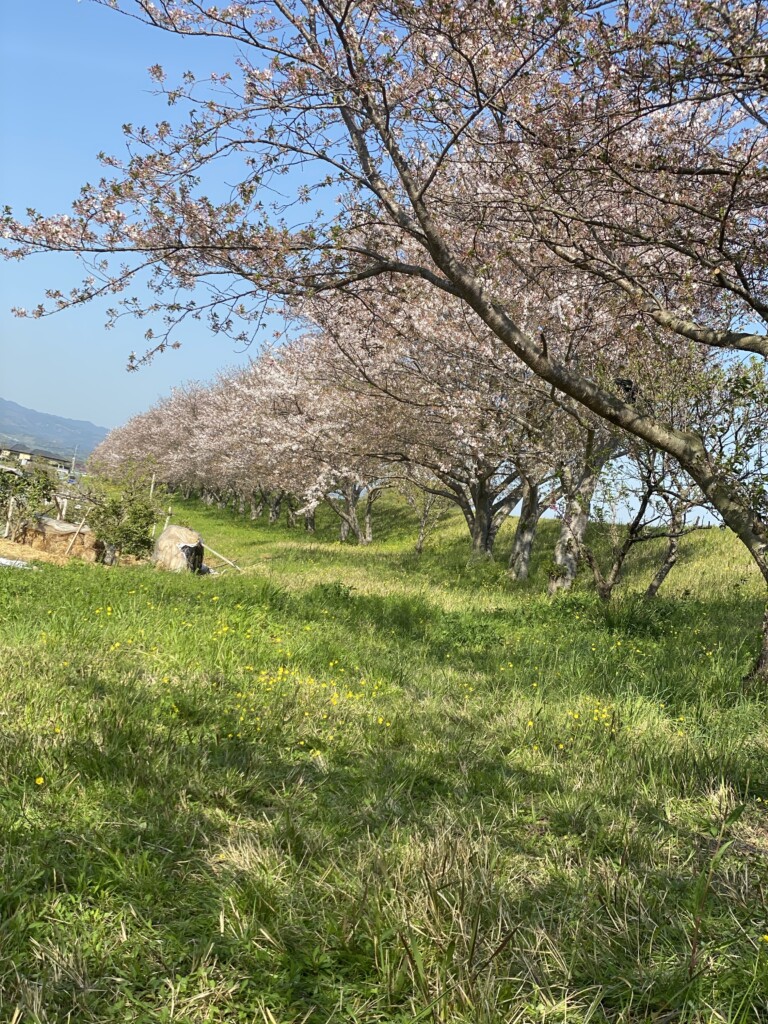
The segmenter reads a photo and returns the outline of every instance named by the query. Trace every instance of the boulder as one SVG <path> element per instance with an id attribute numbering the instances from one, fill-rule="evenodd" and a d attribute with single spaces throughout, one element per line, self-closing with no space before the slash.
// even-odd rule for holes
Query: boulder
<path id="1" fill-rule="evenodd" d="M 152 560 L 157 567 L 172 571 L 189 571 L 197 573 L 203 572 L 203 559 L 204 549 L 202 539 L 196 531 L 177 525 L 170 525 L 160 534 L 155 544 Z"/>

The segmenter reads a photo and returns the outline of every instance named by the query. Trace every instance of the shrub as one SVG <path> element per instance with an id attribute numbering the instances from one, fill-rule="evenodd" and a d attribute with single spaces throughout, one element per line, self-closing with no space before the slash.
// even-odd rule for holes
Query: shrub
<path id="1" fill-rule="evenodd" d="M 6 472 L 0 473 L 0 507 L 8 511 L 9 533 L 11 540 L 15 540 L 19 533 L 43 515 L 52 502 L 55 486 L 53 477 L 46 468 L 36 465 L 22 473 Z"/>
<path id="2" fill-rule="evenodd" d="M 134 494 L 121 494 L 100 498 L 91 497 L 93 508 L 87 519 L 97 539 L 115 548 L 117 552 L 138 556 L 146 555 L 151 550 L 153 543 L 150 533 L 152 526 L 158 521 L 159 511 L 151 499 Z"/>

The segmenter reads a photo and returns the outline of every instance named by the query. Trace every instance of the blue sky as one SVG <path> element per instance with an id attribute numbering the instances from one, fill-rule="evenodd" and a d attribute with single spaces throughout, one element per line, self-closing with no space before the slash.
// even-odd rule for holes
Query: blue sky
<path id="1" fill-rule="evenodd" d="M 203 72 L 231 67 L 231 49 L 218 41 L 185 39 L 154 30 L 84 0 L 37 0 L 31 5 L 14 0 L 3 4 L 0 19 L 0 127 L 2 142 L 0 165 L 0 202 L 20 212 L 31 206 L 45 214 L 65 212 L 83 184 L 100 176 L 97 152 L 123 154 L 122 123 L 151 124 L 169 114 L 163 97 L 153 97 L 146 68 L 158 62 L 168 70 L 171 82 L 186 68 Z M 248 355 L 223 338 L 212 338 L 201 324 L 181 332 L 182 350 L 159 355 L 150 366 L 130 375 L 124 368 L 130 351 L 144 352 L 143 325 L 128 319 L 111 332 L 104 329 L 106 302 L 39 320 L 18 319 L 9 312 L 12 306 L 32 307 L 42 300 L 45 287 L 66 288 L 80 280 L 79 265 L 67 256 L 35 256 L 21 263 L 0 261 L 0 396 L 38 410 L 113 427 L 141 411 L 182 381 L 211 379 L 219 369 L 247 362 Z"/>

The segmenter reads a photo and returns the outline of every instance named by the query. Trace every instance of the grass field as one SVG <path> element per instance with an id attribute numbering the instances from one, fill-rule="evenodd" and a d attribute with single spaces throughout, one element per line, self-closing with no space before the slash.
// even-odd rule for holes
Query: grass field
<path id="1" fill-rule="evenodd" d="M 418 559 L 412 552 L 414 526 L 403 509 L 383 504 L 377 522 L 381 539 L 368 549 L 335 544 L 330 521 L 314 537 L 177 502 L 177 518 L 200 529 L 207 543 L 248 568 L 246 572 L 198 578 L 158 574 L 151 569 L 44 565 L 36 573 L 0 568 L 0 828 L 0 1022 L 256 1022 L 260 1024 L 416 1024 L 753 1022 L 768 1021 L 768 735 L 765 692 L 740 682 L 757 644 L 762 595 L 756 575 L 732 539 L 715 529 L 685 540 L 681 560 L 655 604 L 638 597 L 653 570 L 646 544 L 621 595 L 603 607 L 585 583 L 554 602 L 543 596 L 555 524 L 545 524 L 532 581 L 514 586 L 504 576 L 512 525 L 501 532 L 498 562 L 469 566 L 462 524 L 448 520 Z"/>

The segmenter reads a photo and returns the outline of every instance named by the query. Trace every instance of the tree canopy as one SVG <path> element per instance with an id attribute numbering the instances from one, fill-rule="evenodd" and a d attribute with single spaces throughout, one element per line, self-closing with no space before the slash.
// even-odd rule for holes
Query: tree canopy
<path id="1" fill-rule="evenodd" d="M 79 253 L 90 265 L 86 281 L 68 295 L 53 290 L 33 315 L 115 293 L 123 302 L 112 313 L 159 314 L 164 326 L 146 332 L 150 348 L 169 344 L 185 317 L 207 317 L 213 330 L 247 338 L 270 302 L 299 315 L 318 295 L 340 291 L 363 300 L 366 283 L 376 279 L 393 289 L 406 278 L 457 302 L 534 374 L 600 418 L 676 458 L 747 547 L 768 582 L 767 530 L 762 507 L 704 435 L 667 422 L 617 384 L 681 358 L 689 346 L 731 355 L 768 354 L 765 156 L 768 140 L 766 3 L 756 2 L 549 0 L 413 3 L 331 0 L 278 0 L 210 6 L 191 0 L 95 0 L 167 32 L 232 40 L 233 65 L 200 82 L 191 74 L 171 84 L 158 64 L 150 72 L 171 106 L 186 104 L 186 117 L 149 127 L 127 126 L 128 157 L 104 157 L 105 175 L 82 190 L 69 215 L 4 215 L 3 231 L 10 257 L 54 250 Z M 144 304 L 130 290 L 144 274 L 153 296 Z"/>

